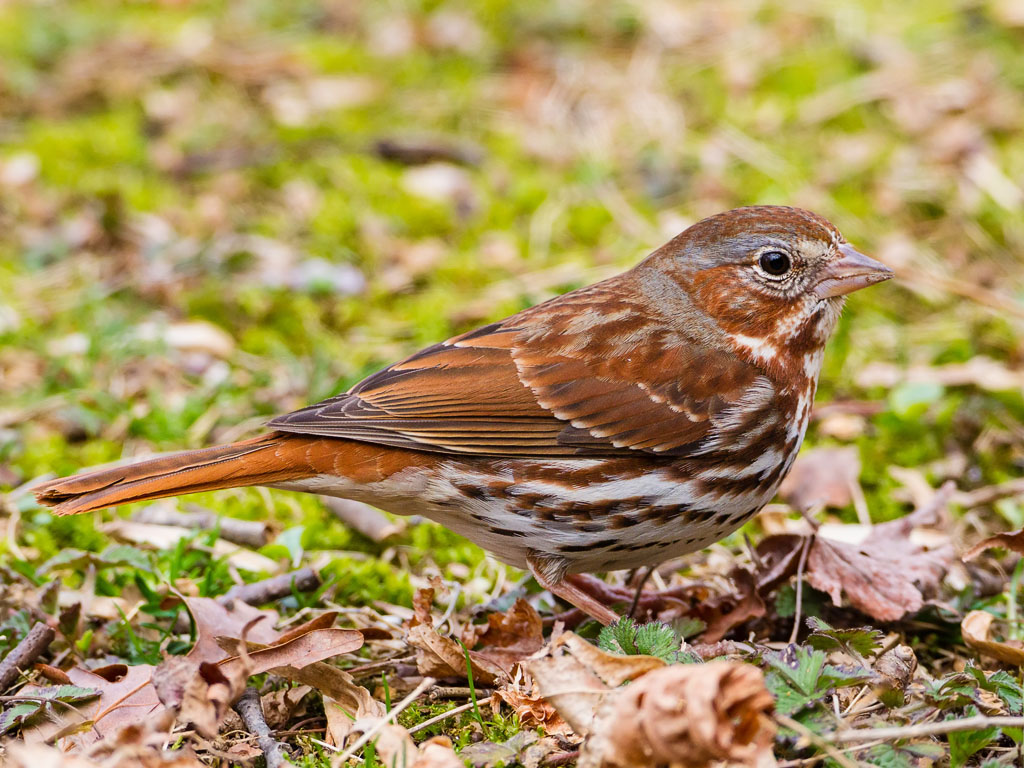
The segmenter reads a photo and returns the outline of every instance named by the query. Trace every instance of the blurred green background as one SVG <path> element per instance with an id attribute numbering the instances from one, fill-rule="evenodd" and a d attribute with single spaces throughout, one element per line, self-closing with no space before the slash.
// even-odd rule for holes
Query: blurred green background
<path id="1" fill-rule="evenodd" d="M 54 521 L 22 488 L 35 478 L 147 452 L 200 446 L 252 434 L 266 418 L 329 395 L 416 348 L 622 269 L 701 216 L 746 203 L 781 203 L 808 207 L 834 220 L 850 241 L 896 268 L 901 279 L 854 296 L 828 355 L 819 400 L 856 403 L 813 425 L 808 442 L 858 445 L 869 509 L 877 521 L 906 509 L 890 466 L 912 467 L 933 484 L 952 476 L 963 489 L 1019 476 L 1024 468 L 1024 8 L 1014 0 L 784 3 L 769 0 L 388 2 L 115 2 L 6 2 L 0 5 L 0 489 L 10 489 L 0 546 L 24 570 L 67 546 L 99 550 L 109 542 L 93 518 Z M 216 512 L 274 519 L 293 534 L 288 547 L 381 550 L 328 517 L 319 499 L 243 489 L 193 498 Z M 477 565 L 480 551 L 447 534 L 422 526 L 402 539 L 414 554 L 433 547 L 437 562 Z M 1024 523 L 1024 507 L 1007 498 L 995 510 L 1011 525 Z"/>

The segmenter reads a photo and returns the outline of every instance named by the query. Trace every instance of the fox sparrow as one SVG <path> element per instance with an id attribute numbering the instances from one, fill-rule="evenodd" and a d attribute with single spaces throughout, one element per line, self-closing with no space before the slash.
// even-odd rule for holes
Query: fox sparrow
<path id="1" fill-rule="evenodd" d="M 579 586 L 570 574 L 638 567 L 702 548 L 737 529 L 772 498 L 799 450 L 807 425 L 826 343 L 839 318 L 846 294 L 893 276 L 886 266 L 853 250 L 831 223 L 813 213 L 789 207 L 761 206 L 736 209 L 699 221 L 625 273 L 555 298 L 506 319 L 433 345 L 363 380 L 345 393 L 270 421 L 267 434 L 233 444 L 180 453 L 47 482 L 36 491 L 41 502 L 69 515 L 130 502 L 236 486 L 258 485 L 358 499 L 398 514 L 422 514 L 465 536 L 509 564 L 530 570 L 542 585 L 606 624 L 616 615 Z"/>

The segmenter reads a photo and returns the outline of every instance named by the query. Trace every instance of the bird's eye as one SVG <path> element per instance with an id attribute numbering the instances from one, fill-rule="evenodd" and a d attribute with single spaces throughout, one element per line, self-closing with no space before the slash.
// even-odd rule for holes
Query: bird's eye
<path id="1" fill-rule="evenodd" d="M 779 251 L 766 251 L 759 256 L 758 262 L 760 267 L 766 274 L 777 277 L 784 275 L 791 269 L 791 262 L 790 258 L 786 253 Z"/>

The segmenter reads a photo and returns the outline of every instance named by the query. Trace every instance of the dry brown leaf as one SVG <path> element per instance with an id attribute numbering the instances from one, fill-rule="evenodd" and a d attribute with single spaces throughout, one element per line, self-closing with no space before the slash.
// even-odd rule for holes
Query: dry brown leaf
<path id="1" fill-rule="evenodd" d="M 118 664 L 90 671 L 76 667 L 68 670 L 68 676 L 76 686 L 99 689 L 102 693 L 98 700 L 88 703 L 79 711 L 94 720 L 93 729 L 82 733 L 81 738 L 84 744 L 89 744 L 117 730 L 146 720 L 163 708 L 150 681 L 155 667 L 148 665 L 129 666 Z"/>
<path id="2" fill-rule="evenodd" d="M 1024 529 L 1018 531 L 1002 533 L 987 538 L 972 547 L 964 554 L 962 559 L 966 562 L 975 559 L 983 552 L 989 549 L 998 547 L 1008 549 L 1018 554 L 1024 554 Z"/>
<path id="3" fill-rule="evenodd" d="M 836 605 L 840 605 L 844 593 L 855 608 L 879 621 L 894 621 L 923 607 L 924 594 L 936 589 L 953 561 L 954 551 L 947 534 L 938 538 L 939 545 L 928 550 L 911 540 L 915 528 L 937 525 L 942 510 L 954 490 L 953 483 L 947 483 L 934 495 L 929 504 L 902 518 L 870 527 L 862 526 L 839 526 L 839 533 L 852 530 L 859 535 L 850 541 L 838 541 L 824 535 L 824 525 L 811 544 L 805 570 L 807 581 L 815 588 L 828 594 Z M 778 549 L 789 549 L 791 553 L 804 544 L 805 538 L 792 535 L 767 537 L 758 548 L 759 552 L 776 551 L 776 562 L 792 564 L 793 557 L 778 557 Z"/>
<path id="4" fill-rule="evenodd" d="M 187 657 L 197 663 L 205 661 L 219 662 L 230 655 L 219 646 L 216 637 L 241 637 L 243 629 L 250 624 L 247 635 L 249 641 L 265 644 L 270 644 L 278 640 L 279 634 L 273 627 L 280 618 L 276 611 L 258 609 L 235 599 L 228 608 L 213 598 L 185 597 L 184 601 L 196 624 L 197 640 Z M 254 620 L 260 617 L 264 620 L 251 624 Z"/>
<path id="5" fill-rule="evenodd" d="M 450 740 L 443 736 L 432 737 L 417 747 L 406 729 L 396 724 L 391 724 L 384 727 L 376 740 L 376 752 L 383 765 L 406 766 L 410 768 L 465 768 L 465 763 L 455 754 Z"/>
<path id="6" fill-rule="evenodd" d="M 410 626 L 415 626 L 419 623 L 428 626 L 433 626 L 433 619 L 431 613 L 435 592 L 433 588 L 427 588 L 416 589 L 413 598 L 413 603 L 414 615 L 410 622 Z"/>
<path id="7" fill-rule="evenodd" d="M 188 750 L 163 750 L 159 744 L 154 747 L 143 745 L 137 748 L 119 748 L 101 763 L 95 759 L 81 755 L 69 754 L 61 749 L 40 743 L 26 744 L 11 740 L 6 746 L 5 758 L 3 764 L 7 768 L 97 768 L 100 764 L 104 768 L 205 768 L 205 764 L 201 762 Z"/>
<path id="8" fill-rule="evenodd" d="M 1024 666 L 1024 647 L 994 640 L 990 638 L 991 629 L 996 617 L 989 613 L 984 611 L 975 610 L 968 613 L 961 622 L 962 635 L 966 645 L 981 654 L 1015 666 Z"/>
<path id="9" fill-rule="evenodd" d="M 430 625 L 418 624 L 410 629 L 407 636 L 407 642 L 417 649 L 416 655 L 417 667 L 422 675 L 436 678 L 463 677 L 467 676 L 466 659 L 462 646 L 450 638 L 441 636 Z M 475 684 L 491 685 L 505 674 L 501 666 L 475 651 L 470 651 L 469 656 Z"/>
<path id="10" fill-rule="evenodd" d="M 706 627 L 700 638 L 703 643 L 714 643 L 725 637 L 730 630 L 754 618 L 764 616 L 766 612 L 765 604 L 758 592 L 753 575 L 747 569 L 735 568 L 728 576 L 735 586 L 732 592 L 720 595 L 698 605 L 694 614 L 706 623 Z"/>
<path id="11" fill-rule="evenodd" d="M 287 668 L 299 670 L 317 662 L 359 649 L 363 643 L 363 636 L 359 631 L 339 628 L 313 630 L 285 642 L 276 644 L 238 656 L 234 656 L 218 662 L 224 674 L 231 675 L 235 669 L 240 669 L 248 666 L 251 670 L 250 674 L 261 674 L 265 672 Z"/>
<path id="12" fill-rule="evenodd" d="M 343 711 L 356 718 L 367 717 L 383 717 L 385 713 L 383 705 L 372 697 L 367 689 L 357 684 L 352 676 L 335 666 L 318 660 L 301 667 L 291 666 L 283 666 L 265 670 L 295 682 L 310 686 L 324 695 L 325 703 L 330 700 Z M 247 641 L 246 647 L 250 656 L 255 657 L 269 646 Z M 343 632 L 355 632 L 361 636 L 361 633 L 351 630 L 339 630 Z M 234 649 L 237 644 L 230 643 Z M 332 632 L 333 630 L 317 630 Z"/>
<path id="13" fill-rule="evenodd" d="M 244 691 L 248 678 L 252 672 L 252 665 L 247 657 L 241 657 L 235 664 L 203 662 L 199 665 L 197 672 L 186 685 L 179 713 L 179 720 L 193 725 L 200 734 L 206 738 L 214 738 L 219 731 L 220 726 L 233 704 Z"/>
<path id="14" fill-rule="evenodd" d="M 314 689 L 306 684 L 293 687 L 275 690 L 263 695 L 261 699 L 261 704 L 268 726 L 272 729 L 282 729 L 295 718 L 302 717 L 306 710 L 305 699 Z"/>
<path id="15" fill-rule="evenodd" d="M 166 707 L 177 710 L 181 705 L 188 684 L 198 672 L 198 662 L 194 661 L 186 656 L 168 656 L 152 671 L 151 682 L 155 689 L 159 699 Z"/>
<path id="16" fill-rule="evenodd" d="M 897 621 L 908 613 L 916 613 L 923 605 L 923 593 L 915 584 L 913 574 L 904 570 L 907 560 L 889 559 L 884 553 L 816 537 L 808 556 L 806 574 L 808 582 L 815 588 L 828 594 L 836 605 L 841 605 L 844 591 L 853 607 L 880 621 Z M 929 586 L 936 586 L 946 569 L 940 559 L 927 558 L 932 569 L 928 576 Z"/>
<path id="17" fill-rule="evenodd" d="M 598 676 L 603 682 L 612 687 L 616 687 L 627 681 L 633 680 L 651 670 L 666 666 L 662 659 L 651 656 L 639 655 L 625 656 L 604 651 L 572 632 L 565 632 L 555 640 L 555 645 L 565 647 L 575 659 Z"/>
<path id="18" fill-rule="evenodd" d="M 769 716 L 774 706 L 774 698 L 766 689 L 761 671 L 750 664 L 730 661 L 714 661 L 703 665 L 674 665 L 651 671 L 615 693 L 607 700 L 597 717 L 594 736 L 584 744 L 579 761 L 580 768 L 630 768 L 643 765 L 667 765 L 700 768 L 722 760 L 736 766 L 761 766 L 774 763 L 772 752 L 775 728 Z"/>
<path id="19" fill-rule="evenodd" d="M 418 755 L 410 768 L 465 768 L 465 764 L 455 752 L 451 741 L 446 736 L 434 736 L 420 745 Z"/>
<path id="20" fill-rule="evenodd" d="M 553 641 L 545 655 L 523 663 L 544 699 L 548 700 L 574 731 L 584 736 L 589 733 L 598 707 L 615 687 L 666 664 L 660 659 L 647 656 L 624 656 L 607 653 L 571 632 L 565 632 Z"/>
<path id="21" fill-rule="evenodd" d="M 873 685 L 873 693 L 889 708 L 902 706 L 905 700 L 905 692 L 912 679 L 917 668 L 917 659 L 912 648 L 905 645 L 897 645 L 881 655 L 874 664 L 874 670 L 879 678 Z"/>
<path id="22" fill-rule="evenodd" d="M 489 660 L 498 666 L 511 678 L 514 666 L 522 660 L 536 653 L 544 644 L 542 619 L 534 608 L 521 597 L 507 612 L 489 614 L 487 625 L 465 625 L 461 638 L 464 645 L 472 650 L 475 657 Z"/>
<path id="23" fill-rule="evenodd" d="M 329 628 L 333 626 L 339 614 L 339 611 L 328 611 L 310 620 L 281 633 L 274 644 L 279 644 L 287 642 L 311 631 L 319 629 Z"/>
<path id="24" fill-rule="evenodd" d="M 516 713 L 522 726 L 531 729 L 543 728 L 545 733 L 552 735 L 569 735 L 575 732 L 549 702 L 541 696 L 535 684 L 532 691 L 528 693 L 510 684 L 500 686 L 492 696 L 492 707 L 497 707 L 499 702 L 503 702 L 512 708 Z"/>
<path id="25" fill-rule="evenodd" d="M 861 467 L 857 447 L 838 448 L 818 448 L 801 453 L 779 488 L 779 496 L 794 508 L 806 511 L 820 505 L 827 507 L 844 508 L 853 502 L 853 489 L 859 478 Z"/>

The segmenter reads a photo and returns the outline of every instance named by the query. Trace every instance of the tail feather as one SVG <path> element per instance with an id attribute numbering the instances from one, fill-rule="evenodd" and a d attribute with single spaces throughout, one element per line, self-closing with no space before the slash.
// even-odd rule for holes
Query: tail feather
<path id="1" fill-rule="evenodd" d="M 52 507 L 58 515 L 73 515 L 122 504 L 204 491 L 293 480 L 314 474 L 315 470 L 303 461 L 295 461 L 294 445 L 304 440 L 275 432 L 248 440 L 199 450 L 171 454 L 135 463 L 80 474 L 47 482 L 33 490 L 40 504 Z"/>

